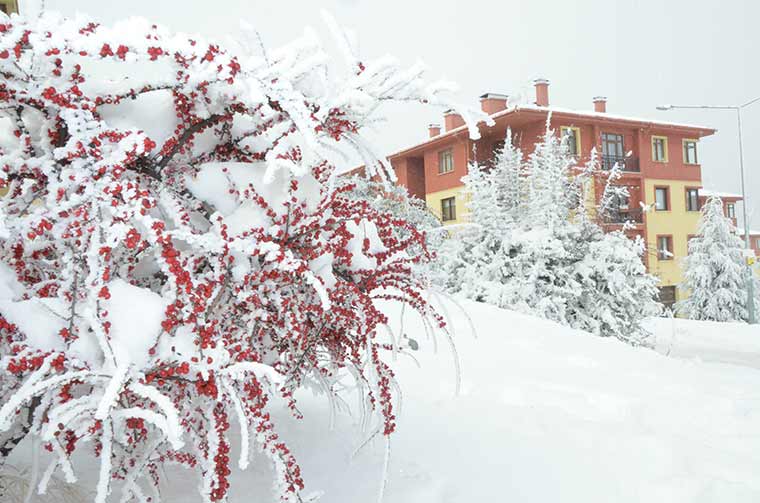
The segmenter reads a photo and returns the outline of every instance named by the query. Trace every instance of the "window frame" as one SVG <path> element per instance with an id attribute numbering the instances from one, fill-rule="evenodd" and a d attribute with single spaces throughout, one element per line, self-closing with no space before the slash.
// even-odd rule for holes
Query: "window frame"
<path id="1" fill-rule="evenodd" d="M 687 212 L 699 212 L 701 209 L 699 201 L 699 187 L 685 187 L 685 207 Z M 690 199 L 689 194 L 692 190 L 696 193 L 694 201 L 696 202 L 696 208 L 694 209 L 690 208 Z"/>
<path id="2" fill-rule="evenodd" d="M 0 0 L 0 4 L 4 7 L 1 11 L 8 15 L 14 13 L 18 14 L 18 4 L 17 0 Z"/>
<path id="3" fill-rule="evenodd" d="M 668 155 L 668 136 L 652 135 L 651 140 L 651 148 L 652 162 L 665 163 L 669 162 Z M 662 140 L 663 148 L 663 159 L 657 159 L 655 154 L 656 152 L 655 147 L 657 140 Z"/>
<path id="4" fill-rule="evenodd" d="M 658 287 L 658 299 L 661 303 L 671 309 L 677 300 L 677 288 L 673 285 L 667 285 Z M 667 302 L 663 300 L 663 292 L 666 291 L 672 296 L 672 302 Z"/>
<path id="5" fill-rule="evenodd" d="M 674 249 L 673 234 L 658 234 L 656 237 L 656 247 L 657 257 L 658 261 L 672 261 L 674 258 Z M 667 256 L 661 253 L 660 243 L 661 239 L 665 239 L 668 246 L 665 250 L 671 256 Z"/>
<path id="6" fill-rule="evenodd" d="M 672 206 L 670 196 L 670 186 L 654 186 L 654 208 L 656 212 L 664 212 L 671 211 Z M 666 206 L 663 210 L 658 208 L 658 201 L 657 196 L 658 190 L 665 190 L 665 202 Z"/>
<path id="7" fill-rule="evenodd" d="M 575 147 L 575 152 L 571 152 L 572 156 L 579 157 L 583 154 L 582 153 L 581 131 L 579 127 L 573 126 L 561 126 L 560 131 L 561 139 L 565 139 L 567 131 L 571 131 L 574 133 Z"/>
<path id="8" fill-rule="evenodd" d="M 438 152 L 438 174 L 442 175 L 455 172 L 455 166 L 453 152 L 453 148 L 449 147 Z M 450 159 L 450 169 L 444 171 L 443 169 L 445 156 Z"/>
<path id="9" fill-rule="evenodd" d="M 687 165 L 699 165 L 699 158 L 697 145 L 699 140 L 687 138 L 682 140 L 683 152 L 682 150 L 683 159 L 683 163 Z M 689 161 L 687 145 L 693 144 L 694 148 L 694 162 Z"/>
<path id="10" fill-rule="evenodd" d="M 726 204 L 726 208 L 725 212 L 727 218 L 736 219 L 736 207 L 735 203 L 731 202 L 727 202 Z"/>
<path id="11" fill-rule="evenodd" d="M 450 197 L 440 199 L 441 213 L 441 221 L 444 222 L 456 221 L 456 196 L 452 196 Z M 449 213 L 449 218 L 447 218 L 447 208 L 446 203 L 450 203 L 450 206 L 448 207 Z"/>

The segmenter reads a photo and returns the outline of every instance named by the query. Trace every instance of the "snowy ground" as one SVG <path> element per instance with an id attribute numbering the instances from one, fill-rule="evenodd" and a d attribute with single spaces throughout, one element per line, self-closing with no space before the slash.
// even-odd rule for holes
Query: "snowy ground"
<path id="1" fill-rule="evenodd" d="M 752 367 L 760 369 L 760 326 L 741 323 L 723 323 L 660 318 L 650 320 L 647 324 L 649 330 L 655 334 L 655 346 L 658 352 L 680 358 L 700 360 L 708 362 L 720 362 Z"/>
<path id="2" fill-rule="evenodd" d="M 405 332 L 420 341 L 419 369 L 409 358 L 396 363 L 404 393 L 399 430 L 392 440 L 389 474 L 384 501 L 388 503 L 531 502 L 760 502 L 760 369 L 760 348 L 758 328 L 676 321 L 675 339 L 670 321 L 656 321 L 660 350 L 670 350 L 670 356 L 563 328 L 553 323 L 480 304 L 464 303 L 479 333 L 474 340 L 464 317 L 451 305 L 446 306 L 456 329 L 456 342 L 462 363 L 462 393 L 454 397 L 455 379 L 451 355 L 441 338 L 437 355 L 418 324 L 407 318 Z M 283 436 L 295 449 L 307 480 L 307 491 L 323 491 L 322 503 L 376 502 L 381 482 L 384 443 L 373 441 L 354 455 L 365 435 L 349 416 L 338 417 L 331 432 L 324 398 L 303 396 L 300 405 L 305 421 L 284 420 Z M 273 501 L 268 487 L 269 470 L 260 466 L 234 476 L 231 502 Z M 163 485 L 164 500 L 171 502 L 197 501 L 195 480 L 183 471 L 172 472 Z"/>

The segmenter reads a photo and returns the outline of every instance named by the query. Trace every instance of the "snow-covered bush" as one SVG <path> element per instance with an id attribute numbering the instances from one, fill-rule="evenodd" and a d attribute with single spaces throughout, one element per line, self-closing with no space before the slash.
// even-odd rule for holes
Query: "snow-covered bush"
<path id="1" fill-rule="evenodd" d="M 648 274 L 642 261 L 644 247 L 640 239 L 628 239 L 622 231 L 606 233 L 596 220 L 602 217 L 612 198 L 620 195 L 621 187 L 615 184 L 617 173 L 599 171 L 594 155 L 587 166 L 579 166 L 558 137 L 547 127 L 545 135 L 526 159 L 520 150 L 514 147 L 509 133 L 493 167 L 471 165 L 464 181 L 470 227 L 453 233 L 441 252 L 441 268 L 446 271 L 445 289 L 477 300 L 534 314 L 601 335 L 612 336 L 634 343 L 640 343 L 647 335 L 641 324 L 643 318 L 658 313 L 656 278 Z M 596 208 L 589 208 L 588 204 L 595 196 L 587 192 L 598 177 L 603 177 L 605 189 Z"/>
<path id="2" fill-rule="evenodd" d="M 683 261 L 684 280 L 679 288 L 688 296 L 676 304 L 677 313 L 690 319 L 718 321 L 744 321 L 748 320 L 747 303 L 747 270 L 743 254 L 744 244 L 731 220 L 724 215 L 722 200 L 717 197 L 710 197 L 703 206 L 698 235 L 690 239 L 688 245 L 688 254 Z M 756 300 L 756 306 L 760 309 L 760 300 Z"/>
<path id="3" fill-rule="evenodd" d="M 446 232 L 440 221 L 428 208 L 424 201 L 410 195 L 404 186 L 371 179 L 361 175 L 353 175 L 340 178 L 338 184 L 342 186 L 350 185 L 351 189 L 344 194 L 348 198 L 361 201 L 366 201 L 372 208 L 391 215 L 406 222 L 424 236 L 426 244 L 425 248 L 412 246 L 407 250 L 409 254 L 426 253 L 434 255 L 440 247 L 446 236 Z M 417 271 L 424 277 L 428 277 L 430 261 L 419 261 Z M 397 239 L 406 239 L 410 236 L 405 226 L 401 226 L 395 229 Z"/>
<path id="4" fill-rule="evenodd" d="M 443 96 L 446 86 L 422 84 L 420 65 L 404 71 L 390 58 L 361 63 L 339 32 L 337 40 L 347 59 L 347 71 L 333 76 L 328 57 L 311 31 L 282 49 L 266 52 L 249 29 L 240 44 L 224 47 L 213 41 L 180 35 L 136 18 L 105 27 L 81 17 L 71 20 L 45 12 L 35 20 L 0 15 L 0 179 L 6 194 L 0 201 L 0 432 L 0 465 L 26 436 L 42 444 L 48 464 L 39 481 L 40 491 L 58 470 L 71 482 L 76 476 L 70 457 L 84 450 L 101 459 L 95 501 L 102 503 L 114 489 L 121 490 L 122 501 L 158 501 L 156 486 L 164 464 L 177 463 L 198 472 L 203 501 L 225 501 L 228 491 L 233 437 L 240 437 L 238 466 L 244 469 L 254 448 L 264 453 L 274 466 L 276 491 L 283 501 L 301 501 L 302 475 L 290 448 L 279 438 L 267 407 L 280 396 L 298 414 L 294 393 L 306 383 L 333 394 L 337 380 L 352 375 L 368 406 L 378 412 L 378 430 L 388 436 L 394 430 L 393 373 L 385 356 L 398 345 L 381 327 L 387 321 L 373 303 L 379 299 L 396 299 L 441 324 L 420 293 L 424 286 L 412 268 L 428 259 L 423 234 L 402 218 L 348 195 L 353 186 L 335 184 L 335 160 L 358 151 L 372 176 L 389 172 L 359 131 L 382 101 L 409 100 L 452 106 Z"/>

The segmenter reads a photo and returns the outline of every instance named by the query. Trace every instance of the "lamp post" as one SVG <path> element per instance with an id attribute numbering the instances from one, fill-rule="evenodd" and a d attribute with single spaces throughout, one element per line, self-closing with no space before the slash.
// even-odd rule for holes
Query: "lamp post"
<path id="1" fill-rule="evenodd" d="M 741 186 L 743 202 L 742 206 L 744 227 L 744 236 L 746 249 L 750 249 L 750 238 L 749 223 L 747 217 L 747 200 L 746 196 L 743 151 L 741 110 L 754 103 L 760 101 L 760 97 L 758 97 L 739 105 L 729 106 L 697 105 L 688 106 L 670 105 L 666 105 L 656 106 L 657 110 L 666 111 L 674 109 L 696 109 L 719 110 L 730 110 L 735 111 L 737 119 Z M 751 324 L 757 323 L 754 306 L 753 275 L 752 268 L 748 259 L 746 262 L 747 286 L 748 297 L 747 299 L 748 321 Z"/>

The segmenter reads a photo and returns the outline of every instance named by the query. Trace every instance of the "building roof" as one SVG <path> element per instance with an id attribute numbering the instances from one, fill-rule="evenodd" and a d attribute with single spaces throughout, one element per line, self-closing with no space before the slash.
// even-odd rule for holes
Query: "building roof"
<path id="1" fill-rule="evenodd" d="M 532 104 L 521 104 L 512 106 L 490 115 L 491 119 L 495 121 L 510 116 L 516 116 L 524 114 L 539 115 L 545 115 L 549 112 L 553 115 L 570 116 L 582 119 L 591 119 L 616 122 L 626 122 L 633 126 L 655 128 L 688 130 L 689 132 L 698 136 L 709 136 L 717 131 L 713 128 L 696 125 L 681 123 L 638 118 L 611 114 L 603 112 L 576 110 L 550 106 L 544 107 Z M 459 135 L 468 131 L 466 124 L 442 133 L 410 147 L 405 148 L 389 155 L 390 158 L 413 152 L 421 147 L 436 143 L 451 137 Z"/>

